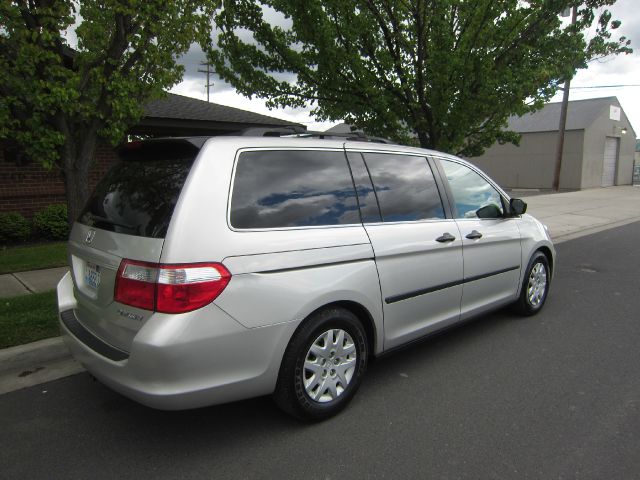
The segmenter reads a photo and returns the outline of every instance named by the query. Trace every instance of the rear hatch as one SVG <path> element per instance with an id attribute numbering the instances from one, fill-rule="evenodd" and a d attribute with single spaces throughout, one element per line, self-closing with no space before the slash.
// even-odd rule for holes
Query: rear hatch
<path id="1" fill-rule="evenodd" d="M 114 295 L 118 270 L 123 259 L 154 263 L 159 263 L 167 230 L 176 204 L 192 165 L 203 143 L 202 139 L 177 139 L 173 140 L 153 140 L 128 144 L 120 150 L 120 160 L 99 183 L 71 232 L 69 246 L 70 262 L 78 306 L 75 312 L 78 321 L 87 329 L 107 343 L 128 352 L 135 335 L 153 312 L 115 302 Z"/>

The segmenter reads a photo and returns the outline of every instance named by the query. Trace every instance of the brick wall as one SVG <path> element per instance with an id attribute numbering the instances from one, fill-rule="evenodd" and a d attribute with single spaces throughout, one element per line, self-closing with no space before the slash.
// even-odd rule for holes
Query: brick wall
<path id="1" fill-rule="evenodd" d="M 16 211 L 29 218 L 47 205 L 57 203 L 66 203 L 64 183 L 61 172 L 55 169 L 48 171 L 34 161 L 24 165 L 19 165 L 5 158 L 4 149 L 0 143 L 0 212 L 7 212 Z M 91 190 L 116 160 L 116 155 L 113 149 L 105 144 L 99 144 L 96 153 L 97 158 L 95 166 L 90 173 L 89 183 Z"/>

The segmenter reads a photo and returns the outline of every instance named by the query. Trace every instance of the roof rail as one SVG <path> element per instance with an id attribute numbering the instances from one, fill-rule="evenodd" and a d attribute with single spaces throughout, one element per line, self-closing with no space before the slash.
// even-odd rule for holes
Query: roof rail
<path id="1" fill-rule="evenodd" d="M 338 133 L 330 132 L 309 131 L 297 126 L 287 126 L 285 127 L 268 128 L 254 127 L 248 128 L 237 132 L 231 133 L 231 135 L 250 136 L 275 137 L 298 138 L 341 139 L 352 141 L 358 141 L 387 144 L 394 144 L 396 143 L 386 138 L 368 136 L 361 132 Z"/>
<path id="2" fill-rule="evenodd" d="M 274 127 L 251 127 L 234 132 L 231 132 L 230 135 L 270 137 L 277 137 L 289 135 L 293 135 L 306 132 L 305 127 L 292 126 Z"/>

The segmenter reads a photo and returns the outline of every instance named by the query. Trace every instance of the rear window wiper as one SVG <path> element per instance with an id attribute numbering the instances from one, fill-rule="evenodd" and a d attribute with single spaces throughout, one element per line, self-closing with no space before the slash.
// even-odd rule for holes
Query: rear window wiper
<path id="1" fill-rule="evenodd" d="M 124 228 L 135 231 L 136 227 L 134 226 L 116 222 L 109 218 L 93 214 L 94 213 L 89 213 L 92 223 L 100 222 L 98 223 L 105 223 L 114 226 Z"/>

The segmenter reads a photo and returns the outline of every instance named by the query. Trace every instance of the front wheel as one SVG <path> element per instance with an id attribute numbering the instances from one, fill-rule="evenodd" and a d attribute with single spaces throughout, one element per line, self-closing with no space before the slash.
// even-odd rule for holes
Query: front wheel
<path id="1" fill-rule="evenodd" d="M 520 296 L 514 305 L 517 312 L 523 315 L 529 316 L 538 313 L 542 308 L 546 300 L 550 284 L 550 270 L 547 258 L 543 253 L 538 251 L 532 257 L 529 263 L 526 271 Z"/>
<path id="2" fill-rule="evenodd" d="M 305 321 L 290 341 L 283 359 L 274 395 L 275 402 L 285 411 L 301 419 L 316 421 L 328 418 L 336 414 L 346 406 L 356 392 L 366 369 L 368 357 L 368 349 L 365 332 L 359 319 L 350 311 L 340 308 L 328 308 L 315 313 Z"/>

